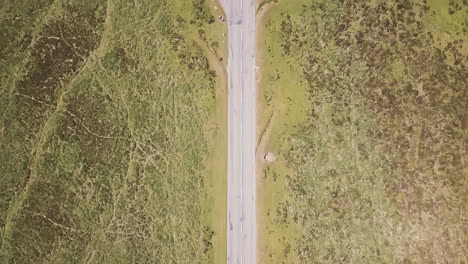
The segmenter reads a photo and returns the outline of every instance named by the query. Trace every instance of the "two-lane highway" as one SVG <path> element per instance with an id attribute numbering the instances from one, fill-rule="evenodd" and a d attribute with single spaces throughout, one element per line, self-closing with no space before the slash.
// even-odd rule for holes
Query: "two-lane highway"
<path id="1" fill-rule="evenodd" d="M 227 17 L 229 49 L 228 74 L 228 185 L 227 210 L 228 214 L 227 233 L 227 252 L 228 256 L 227 263 L 232 264 L 254 264 L 256 260 L 256 167 L 255 153 L 256 133 L 256 93 L 255 70 L 255 29 L 256 25 L 255 16 L 255 0 L 221 0 Z"/>

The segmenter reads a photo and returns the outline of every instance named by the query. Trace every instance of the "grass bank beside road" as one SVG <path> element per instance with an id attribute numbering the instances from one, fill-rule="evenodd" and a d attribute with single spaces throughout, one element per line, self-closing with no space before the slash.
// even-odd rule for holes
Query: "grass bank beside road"
<path id="1" fill-rule="evenodd" d="M 211 1 L 193 0 L 165 1 L 130 1 L 4 0 L 0 6 L 0 263 L 213 263 L 216 255 L 223 254 L 224 246 L 220 241 L 225 235 L 225 227 L 216 223 L 225 217 L 213 192 L 222 193 L 225 188 L 220 178 L 226 177 L 211 159 L 224 143 L 219 131 L 225 123 L 219 113 L 223 101 L 222 80 L 212 66 L 225 56 L 222 45 L 224 26 L 215 19 Z M 219 163 L 225 162 L 225 156 L 220 154 Z"/>
<path id="2" fill-rule="evenodd" d="M 466 150 L 467 82 L 466 76 L 467 36 L 466 3 L 459 1 L 362 1 L 283 0 L 276 4 L 261 18 L 259 42 L 261 85 L 263 96 L 262 124 L 266 131 L 263 150 L 275 153 L 278 160 L 266 165 L 260 180 L 260 252 L 260 263 L 466 263 L 468 216 L 466 212 L 467 184 Z"/>

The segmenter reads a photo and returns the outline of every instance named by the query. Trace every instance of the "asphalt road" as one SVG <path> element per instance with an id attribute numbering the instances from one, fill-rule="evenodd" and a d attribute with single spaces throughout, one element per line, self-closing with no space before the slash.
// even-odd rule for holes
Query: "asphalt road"
<path id="1" fill-rule="evenodd" d="M 220 0 L 227 16 L 229 49 L 228 74 L 228 185 L 227 210 L 228 214 L 227 225 L 227 264 L 256 264 L 256 181 L 255 170 L 256 114 L 255 49 L 255 0 Z"/>

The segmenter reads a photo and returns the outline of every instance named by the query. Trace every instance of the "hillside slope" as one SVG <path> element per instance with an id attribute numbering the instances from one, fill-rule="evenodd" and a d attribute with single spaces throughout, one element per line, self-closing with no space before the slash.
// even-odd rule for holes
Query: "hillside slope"
<path id="1" fill-rule="evenodd" d="M 264 242 L 260 248 L 263 263 L 466 263 L 468 214 L 466 208 L 468 195 L 466 129 L 468 112 L 466 62 L 468 51 L 466 1 L 394 1 L 282 0 L 272 6 L 262 20 L 260 44 L 264 114 L 263 120 L 268 141 L 265 148 L 277 155 L 279 161 L 266 165 L 261 181 L 261 238 Z"/>
<path id="2" fill-rule="evenodd" d="M 195 0 L 165 1 L 129 1 L 5 0 L 0 3 L 0 233 L 0 263 L 205 263 L 210 261 L 213 249 L 213 237 L 221 234 L 214 232 L 210 212 L 214 198 L 207 192 L 212 180 L 210 156 L 215 148 L 217 131 L 217 77 L 207 58 L 218 49 L 221 39 L 208 32 L 220 33 L 224 27 L 215 21 L 207 2 Z"/>

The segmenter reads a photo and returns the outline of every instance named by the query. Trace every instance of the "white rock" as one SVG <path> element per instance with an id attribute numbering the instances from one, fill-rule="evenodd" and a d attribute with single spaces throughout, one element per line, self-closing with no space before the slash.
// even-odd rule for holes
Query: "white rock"
<path id="1" fill-rule="evenodd" d="M 277 158 L 276 157 L 273 153 L 269 152 L 265 154 L 264 159 L 266 162 L 270 163 L 276 161 Z"/>

